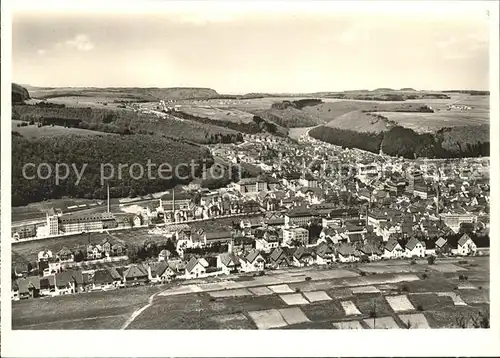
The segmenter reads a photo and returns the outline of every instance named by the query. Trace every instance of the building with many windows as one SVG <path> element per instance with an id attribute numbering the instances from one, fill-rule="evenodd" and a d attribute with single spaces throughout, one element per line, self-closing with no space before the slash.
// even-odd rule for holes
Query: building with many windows
<path id="1" fill-rule="evenodd" d="M 106 229 L 117 228 L 117 222 L 113 214 L 109 213 L 98 213 L 96 214 L 76 215 L 71 215 L 63 216 L 59 218 L 59 223 L 60 231 L 67 233 L 73 233 L 90 231 L 94 231 Z"/>
<path id="2" fill-rule="evenodd" d="M 311 210 L 302 208 L 294 208 L 285 214 L 285 227 L 297 226 L 301 226 L 308 225 L 312 220 L 315 216 Z"/>
<path id="3" fill-rule="evenodd" d="M 300 242 L 302 246 L 306 246 L 308 244 L 309 240 L 309 231 L 306 229 L 302 228 L 298 227 L 300 228 L 284 228 L 283 231 L 283 244 L 289 246 L 295 246 L 294 243 L 296 242 Z"/>
<path id="4" fill-rule="evenodd" d="M 444 224 L 451 228 L 455 233 L 459 232 L 460 226 L 463 223 L 472 223 L 476 222 L 477 217 L 473 214 L 463 213 L 453 213 L 449 212 L 451 213 L 443 213 L 439 215 Z"/>

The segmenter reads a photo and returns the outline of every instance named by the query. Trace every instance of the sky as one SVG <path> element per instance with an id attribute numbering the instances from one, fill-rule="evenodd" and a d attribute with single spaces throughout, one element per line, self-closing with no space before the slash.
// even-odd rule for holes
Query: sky
<path id="1" fill-rule="evenodd" d="M 58 11 L 49 9 L 44 11 L 15 10 L 12 17 L 12 81 L 22 84 L 56 87 L 72 86 L 119 87 L 209 87 L 221 93 L 238 93 L 261 92 L 288 93 L 407 87 L 430 90 L 451 89 L 488 89 L 489 35 L 488 17 L 485 11 L 415 11 L 353 11 L 324 6 L 319 1 L 306 8 L 290 6 L 284 3 L 269 7 L 231 6 L 227 2 L 209 8 L 202 6 L 149 8 L 144 6 L 141 11 L 112 11 L 97 12 L 86 9 Z"/>

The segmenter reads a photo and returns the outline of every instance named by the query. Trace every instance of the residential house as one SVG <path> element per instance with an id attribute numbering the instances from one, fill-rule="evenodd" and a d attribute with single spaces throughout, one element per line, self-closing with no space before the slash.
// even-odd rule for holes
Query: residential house
<path id="1" fill-rule="evenodd" d="M 55 274 L 51 274 L 53 275 L 41 277 L 40 280 L 40 295 L 43 296 L 52 296 L 56 295 L 55 282 Z"/>
<path id="2" fill-rule="evenodd" d="M 60 260 L 58 261 L 61 262 L 73 262 L 74 260 L 74 256 L 72 252 L 66 247 L 64 247 L 56 253 L 56 259 Z"/>
<path id="3" fill-rule="evenodd" d="M 261 217 L 250 217 L 252 218 L 248 218 L 241 220 L 240 225 L 241 229 L 254 229 L 262 226 L 263 224 L 263 218 Z"/>
<path id="4" fill-rule="evenodd" d="M 95 290 L 107 290 L 111 289 L 116 288 L 116 280 L 108 269 L 101 269 L 95 271 L 92 282 L 92 289 Z"/>
<path id="5" fill-rule="evenodd" d="M 229 252 L 236 253 L 236 254 L 245 253 L 252 249 L 254 247 L 254 243 L 255 241 L 253 237 L 245 236 L 234 236 L 229 246 Z"/>
<path id="6" fill-rule="evenodd" d="M 436 254 L 436 241 L 437 241 L 434 237 L 432 238 L 427 238 L 424 242 L 424 248 L 425 246 L 424 255 L 427 256 L 435 256 Z"/>
<path id="7" fill-rule="evenodd" d="M 366 244 L 361 247 L 360 247 L 359 251 L 366 257 L 367 257 L 369 261 L 377 261 L 381 259 L 382 257 L 382 253 L 380 249 L 375 245 L 370 243 L 366 243 Z"/>
<path id="8" fill-rule="evenodd" d="M 43 261 L 48 261 L 52 259 L 53 257 L 52 251 L 46 249 L 44 250 L 39 252 L 38 255 L 38 262 Z"/>
<path id="9" fill-rule="evenodd" d="M 31 276 L 24 278 L 19 278 L 13 282 L 12 287 L 12 299 L 15 300 L 34 298 L 39 297 L 40 293 L 40 281 L 39 277 L 35 276 Z"/>
<path id="10" fill-rule="evenodd" d="M 323 242 L 329 243 L 327 242 L 337 243 L 340 239 L 340 237 L 337 230 L 341 227 L 331 227 L 331 226 L 323 229 L 320 234 L 319 237 L 318 243 Z"/>
<path id="11" fill-rule="evenodd" d="M 402 230 L 401 225 L 397 224 L 393 224 L 385 222 L 382 222 L 379 227 L 377 227 L 375 231 L 378 235 L 383 237 L 384 242 L 388 241 L 391 236 L 392 235 L 397 234 L 401 234 Z"/>
<path id="12" fill-rule="evenodd" d="M 104 256 L 108 257 L 111 256 L 111 250 L 112 244 L 106 239 L 105 238 L 101 244 L 102 251 Z"/>
<path id="13" fill-rule="evenodd" d="M 87 251 L 87 255 L 86 255 L 88 260 L 92 260 L 101 259 L 102 257 L 102 250 L 101 245 L 97 244 L 98 245 L 94 245 L 90 243 L 87 246 L 86 253 Z"/>
<path id="14" fill-rule="evenodd" d="M 87 274 L 83 275 L 82 271 L 76 270 L 69 270 L 54 274 L 54 295 L 60 295 L 71 294 L 81 292 L 85 289 L 86 286 L 90 284 L 89 278 Z"/>
<path id="15" fill-rule="evenodd" d="M 353 246 L 349 244 L 340 244 L 337 248 L 336 252 L 337 254 L 338 262 L 344 263 L 349 262 L 355 262 L 359 261 L 359 256 L 357 255 L 355 250 Z"/>
<path id="16" fill-rule="evenodd" d="M 164 249 L 162 250 L 161 250 L 158 256 L 158 261 L 160 262 L 167 261 L 168 259 L 171 255 L 170 251 Z"/>
<path id="17" fill-rule="evenodd" d="M 294 252 L 292 257 L 293 259 L 292 264 L 297 267 L 311 266 L 315 261 L 315 256 L 313 251 L 312 248 L 309 248 L 302 246 L 296 248 Z"/>
<path id="18" fill-rule="evenodd" d="M 395 259 L 402 258 L 404 254 L 404 251 L 400 244 L 397 240 L 393 239 L 389 239 L 386 243 L 384 249 L 383 257 L 387 259 Z"/>
<path id="19" fill-rule="evenodd" d="M 424 243 L 415 238 L 412 238 L 406 243 L 405 248 L 405 256 L 409 258 L 416 257 L 425 257 L 425 250 L 426 248 Z"/>
<path id="20" fill-rule="evenodd" d="M 287 267 L 291 265 L 292 260 L 289 254 L 282 248 L 280 247 L 276 247 L 271 253 L 269 257 L 268 263 L 270 267 L 274 268 L 278 268 Z"/>
<path id="21" fill-rule="evenodd" d="M 134 286 L 143 285 L 148 282 L 148 273 L 143 265 L 136 264 L 132 264 L 123 272 L 123 276 L 124 282 L 126 286 Z"/>
<path id="22" fill-rule="evenodd" d="M 168 264 L 168 266 L 162 276 L 163 276 L 165 281 L 170 280 L 177 277 L 184 276 L 186 264 L 182 260 L 178 259 L 174 260 L 169 260 L 167 264 Z"/>
<path id="23" fill-rule="evenodd" d="M 444 254 L 449 254 L 451 251 L 450 245 L 449 245 L 447 240 L 442 237 L 440 237 L 435 243 L 435 253 L 437 254 L 441 254 L 446 255 Z"/>
<path id="24" fill-rule="evenodd" d="M 477 247 L 475 243 L 468 234 L 464 233 L 458 241 L 456 252 L 456 254 L 464 256 L 471 255 L 475 255 L 477 251 Z"/>
<path id="25" fill-rule="evenodd" d="M 122 286 L 123 284 L 123 278 L 121 274 L 119 273 L 115 267 L 109 267 L 108 270 L 112 277 L 114 281 L 113 281 L 115 286 Z"/>
<path id="26" fill-rule="evenodd" d="M 258 250 L 255 249 L 250 251 L 247 255 L 240 258 L 241 268 L 241 272 L 248 272 L 263 271 L 265 267 L 265 260 L 262 255 Z"/>
<path id="27" fill-rule="evenodd" d="M 192 257 L 185 267 L 185 278 L 189 279 L 194 278 L 205 277 L 209 264 L 206 259 L 202 258 L 200 258 Z"/>
<path id="28" fill-rule="evenodd" d="M 321 242 L 321 243 L 317 245 L 315 249 L 316 257 L 316 263 L 319 265 L 326 265 L 336 261 L 335 254 L 335 253 L 332 247 L 325 242 Z"/>
<path id="29" fill-rule="evenodd" d="M 164 282 L 166 277 L 164 275 L 165 271 L 168 267 L 168 265 L 165 261 L 161 261 L 159 262 L 152 262 L 146 265 L 147 266 L 148 278 L 149 282 L 153 283 L 157 283 Z"/>
<path id="30" fill-rule="evenodd" d="M 229 274 L 238 272 L 238 271 L 241 266 L 239 258 L 235 254 L 226 252 L 227 253 L 222 253 L 217 256 L 217 268 L 221 269 L 222 273 L 225 274 Z"/>
<path id="31" fill-rule="evenodd" d="M 126 250 L 125 246 L 119 243 L 116 243 L 111 246 L 111 255 L 114 256 L 121 256 L 126 254 Z"/>
<path id="32" fill-rule="evenodd" d="M 271 232 L 266 232 L 263 236 L 262 238 L 259 238 L 255 241 L 256 249 L 267 253 L 271 251 L 279 246 L 279 238 L 277 234 L 269 233 Z"/>

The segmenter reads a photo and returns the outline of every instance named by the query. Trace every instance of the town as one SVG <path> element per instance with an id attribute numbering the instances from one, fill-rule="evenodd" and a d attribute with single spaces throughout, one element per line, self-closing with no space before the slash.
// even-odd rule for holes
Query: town
<path id="1" fill-rule="evenodd" d="M 104 290 L 149 284 L 162 284 L 185 280 L 234 274 L 264 274 L 267 270 L 314 266 L 333 267 L 337 264 L 370 262 L 380 260 L 416 259 L 455 256 L 489 255 L 489 158 L 471 158 L 448 160 L 402 159 L 334 146 L 309 137 L 306 132 L 295 140 L 268 136 L 246 135 L 242 144 L 219 144 L 210 146 L 211 154 L 226 166 L 250 166 L 260 172 L 257 176 L 242 178 L 236 182 L 210 189 L 191 184 L 177 191 L 173 190 L 169 197 L 124 204 L 122 212 L 109 212 L 109 198 L 106 212 L 86 214 L 47 210 L 46 219 L 35 224 L 13 226 L 13 253 L 18 246 L 33 244 L 43 248 L 45 241 L 60 249 L 44 248 L 37 252 L 31 252 L 32 261 L 14 260 L 12 295 L 13 300 Z M 145 236 L 141 245 L 134 241 L 134 235 Z M 120 240 L 119 235 L 129 236 L 131 240 Z M 79 243 L 71 247 L 66 242 Z"/>
<path id="2" fill-rule="evenodd" d="M 346 344 L 332 345 L 311 330 L 423 329 L 429 336 L 417 343 L 359 339 L 349 346 L 358 355 L 390 355 L 427 350 L 430 355 L 441 355 L 437 348 L 464 353 L 472 347 L 483 353 L 491 343 L 494 300 L 490 267 L 495 267 L 495 222 L 496 158 L 494 138 L 496 111 L 491 57 L 493 12 L 479 2 L 462 13 L 457 4 L 443 4 L 420 11 L 418 3 L 397 7 L 360 6 L 349 10 L 332 3 L 227 6 L 200 3 L 184 8 L 171 4 L 131 11 L 124 4 L 99 14 L 85 7 L 63 14 L 43 7 L 42 16 L 20 8 L 13 19 L 11 94 L 7 146 L 12 155 L 7 180 L 11 220 L 2 238 L 9 248 L 11 283 L 7 328 L 29 340 L 35 355 L 64 356 L 46 337 L 56 330 L 74 330 L 89 343 L 77 348 L 84 355 L 117 355 L 117 345 L 127 350 L 127 355 L 142 355 L 157 347 L 176 354 L 175 345 L 184 346 L 183 355 L 209 355 L 210 344 L 228 355 L 254 355 L 253 347 L 264 346 L 257 355 L 288 355 L 271 333 L 239 341 L 220 330 L 309 330 L 299 333 L 307 342 L 291 347 L 291 355 L 329 355 Z M 149 330 L 132 344 L 111 340 L 99 330 Z M 440 337 L 440 330 L 478 328 L 471 339 Z M 8 354 L 28 349 L 7 339 Z M 98 331 L 97 341 L 81 331 Z M 25 335 L 34 329 L 47 333 Z"/>

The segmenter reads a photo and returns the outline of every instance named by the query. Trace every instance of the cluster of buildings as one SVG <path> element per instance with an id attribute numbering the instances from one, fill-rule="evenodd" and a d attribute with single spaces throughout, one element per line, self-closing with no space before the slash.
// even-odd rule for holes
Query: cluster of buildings
<path id="1" fill-rule="evenodd" d="M 22 299 L 42 297 L 49 297 L 86 292 L 111 290 L 126 287 L 142 285 L 149 283 L 153 283 L 166 282 L 184 270 L 183 265 L 180 261 L 176 264 L 173 260 L 168 263 L 164 262 L 154 262 L 147 264 L 134 264 L 126 266 L 111 266 L 104 268 L 90 270 L 72 269 L 61 271 L 45 276 L 29 276 L 16 279 L 12 281 L 11 296 L 12 300 L 16 301 Z"/>
<path id="2" fill-rule="evenodd" d="M 260 138 L 246 136 L 244 144 L 218 144 L 211 147 L 213 155 L 228 163 L 248 163 L 261 168 L 261 175 L 243 179 L 216 190 L 192 189 L 189 195 L 175 195 L 142 206 L 136 205 L 137 211 L 126 220 L 140 226 L 162 226 L 175 243 L 175 252 L 162 252 L 147 263 L 111 267 L 105 272 L 83 271 L 83 275 L 74 274 L 67 284 L 64 278 L 57 279 L 57 275 L 70 271 L 54 264 L 70 262 L 75 254 L 66 249 L 49 256 L 57 259 L 48 259 L 39 280 L 51 277 L 49 292 L 65 292 L 69 284 L 71 292 L 78 292 L 77 283 L 84 289 L 107 289 L 150 282 L 165 282 L 172 279 L 187 279 L 238 273 L 259 272 L 269 269 L 393 259 L 425 257 L 431 255 L 473 255 L 481 253 L 486 241 L 478 238 L 489 236 L 489 161 L 484 158 L 461 159 L 451 162 L 394 158 L 356 150 L 344 149 L 306 137 L 297 141 L 270 141 Z M 103 230 L 121 225 L 115 214 L 101 214 L 78 219 L 48 214 L 46 224 L 37 231 L 50 235 L 63 232 Z M 191 225 L 192 221 L 225 218 L 233 218 L 233 226 L 220 230 L 200 230 Z M 85 250 L 85 259 L 90 260 L 119 255 L 117 246 L 103 244 Z M 19 292 L 27 293 L 25 287 L 39 287 L 40 292 L 46 292 L 46 284 L 37 284 L 37 278 L 18 278 Z M 58 282 L 63 282 L 62 289 L 56 288 Z M 43 253 L 39 263 L 46 259 Z"/>
<path id="3" fill-rule="evenodd" d="M 139 227 L 143 225 L 142 219 L 137 215 L 114 214 L 109 212 L 103 213 L 93 213 L 89 214 L 75 213 L 65 214 L 57 212 L 52 207 L 46 214 L 46 220 L 27 224 L 12 225 L 12 237 L 13 241 L 35 238 L 57 237 L 58 236 L 67 235 L 90 232 L 97 232 L 112 229 Z"/>
<path id="4" fill-rule="evenodd" d="M 467 110 L 471 110 L 473 107 L 467 105 L 451 104 L 447 106 L 447 110 L 462 110 L 460 111 Z"/>
<path id="5" fill-rule="evenodd" d="M 113 243 L 108 240 L 104 240 L 103 242 L 98 244 L 90 243 L 86 244 L 84 249 L 70 249 L 64 246 L 58 251 L 54 253 L 50 250 L 46 249 L 38 253 L 37 265 L 40 275 L 45 276 L 52 275 L 63 270 L 67 267 L 72 267 L 75 263 L 84 262 L 89 264 L 93 261 L 112 261 L 112 258 L 126 258 L 127 250 L 126 246 L 117 242 Z M 22 272 L 14 272 L 20 276 L 24 273 Z"/>

